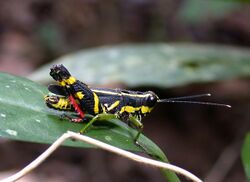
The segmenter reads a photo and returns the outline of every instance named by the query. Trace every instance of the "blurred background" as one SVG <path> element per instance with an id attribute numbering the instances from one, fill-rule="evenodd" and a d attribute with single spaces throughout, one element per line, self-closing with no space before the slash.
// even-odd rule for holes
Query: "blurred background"
<path id="1" fill-rule="evenodd" d="M 27 77 L 41 66 L 52 61 L 61 56 L 82 49 L 106 45 L 114 46 L 125 43 L 155 43 L 159 42 L 170 43 L 181 43 L 185 42 L 236 46 L 247 50 L 250 45 L 250 5 L 247 1 L 199 0 L 109 0 L 105 1 L 91 0 L 62 0 L 58 1 L 38 0 L 10 0 L 0 2 L 0 71 Z M 245 78 L 228 80 L 221 82 L 197 83 L 164 89 L 150 86 L 129 88 L 139 90 L 154 90 L 159 96 L 163 98 L 212 92 L 214 96 L 209 101 L 231 104 L 234 108 L 230 109 L 209 106 L 178 104 L 167 104 L 159 107 L 143 121 L 145 125 L 144 133 L 162 148 L 171 162 L 192 172 L 208 182 L 215 182 L 220 181 L 233 182 L 246 181 L 240 158 L 240 150 L 245 134 L 250 128 L 249 116 L 250 100 L 250 88 L 249 79 Z M 143 166 L 103 151 L 92 149 L 79 149 L 63 147 L 58 150 L 42 165 L 29 175 L 20 181 L 58 181 L 62 182 L 91 181 L 156 181 L 164 181 L 159 171 L 150 167 Z M 0 154 L 1 158 L 0 169 L 0 178 L 10 174 L 26 165 L 48 147 L 47 145 L 18 142 L 1 139 Z"/>

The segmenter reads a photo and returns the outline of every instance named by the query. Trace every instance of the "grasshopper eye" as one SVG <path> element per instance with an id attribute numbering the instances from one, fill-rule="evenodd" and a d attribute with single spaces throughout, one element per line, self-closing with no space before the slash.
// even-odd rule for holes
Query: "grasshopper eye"
<path id="1" fill-rule="evenodd" d="M 156 104 L 157 100 L 157 97 L 155 95 L 151 94 L 147 97 L 147 102 L 146 102 L 148 106 L 152 107 Z"/>

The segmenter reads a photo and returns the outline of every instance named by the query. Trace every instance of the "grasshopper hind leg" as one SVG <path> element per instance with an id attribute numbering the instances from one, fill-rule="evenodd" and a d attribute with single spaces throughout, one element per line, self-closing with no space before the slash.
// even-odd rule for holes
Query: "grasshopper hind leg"
<path id="1" fill-rule="evenodd" d="M 99 114 L 93 117 L 80 131 L 81 134 L 86 133 L 86 132 L 93 124 L 95 122 L 98 120 L 106 120 L 113 119 L 117 118 L 117 116 L 113 114 L 101 113 L 103 114 Z"/>

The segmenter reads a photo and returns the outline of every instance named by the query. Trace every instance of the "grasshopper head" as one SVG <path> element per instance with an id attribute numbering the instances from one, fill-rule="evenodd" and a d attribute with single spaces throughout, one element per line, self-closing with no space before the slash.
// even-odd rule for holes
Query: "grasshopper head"
<path id="1" fill-rule="evenodd" d="M 147 106 L 152 107 L 154 107 L 157 102 L 159 99 L 157 95 L 153 92 L 152 91 L 148 91 L 147 93 L 146 91 L 147 98 L 146 96 L 146 100 Z"/>

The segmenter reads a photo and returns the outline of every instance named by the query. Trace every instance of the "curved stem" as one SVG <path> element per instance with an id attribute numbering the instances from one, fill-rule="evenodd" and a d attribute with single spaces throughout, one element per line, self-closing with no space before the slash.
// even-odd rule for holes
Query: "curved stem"
<path id="1" fill-rule="evenodd" d="M 131 160 L 150 165 L 155 167 L 167 169 L 182 175 L 195 182 L 203 182 L 200 179 L 191 173 L 181 168 L 168 163 L 166 163 L 159 161 L 140 156 L 128 151 L 123 150 L 95 139 L 89 137 L 84 135 L 80 135 L 79 133 L 76 133 L 69 131 L 65 133 L 59 138 L 43 153 L 36 159 L 33 161 L 31 163 L 15 174 L 0 181 L 1 182 L 12 182 L 17 180 L 29 173 L 39 165 L 48 157 L 66 140 L 70 138 L 79 140 L 98 147 L 111 152 L 115 153 Z"/>

